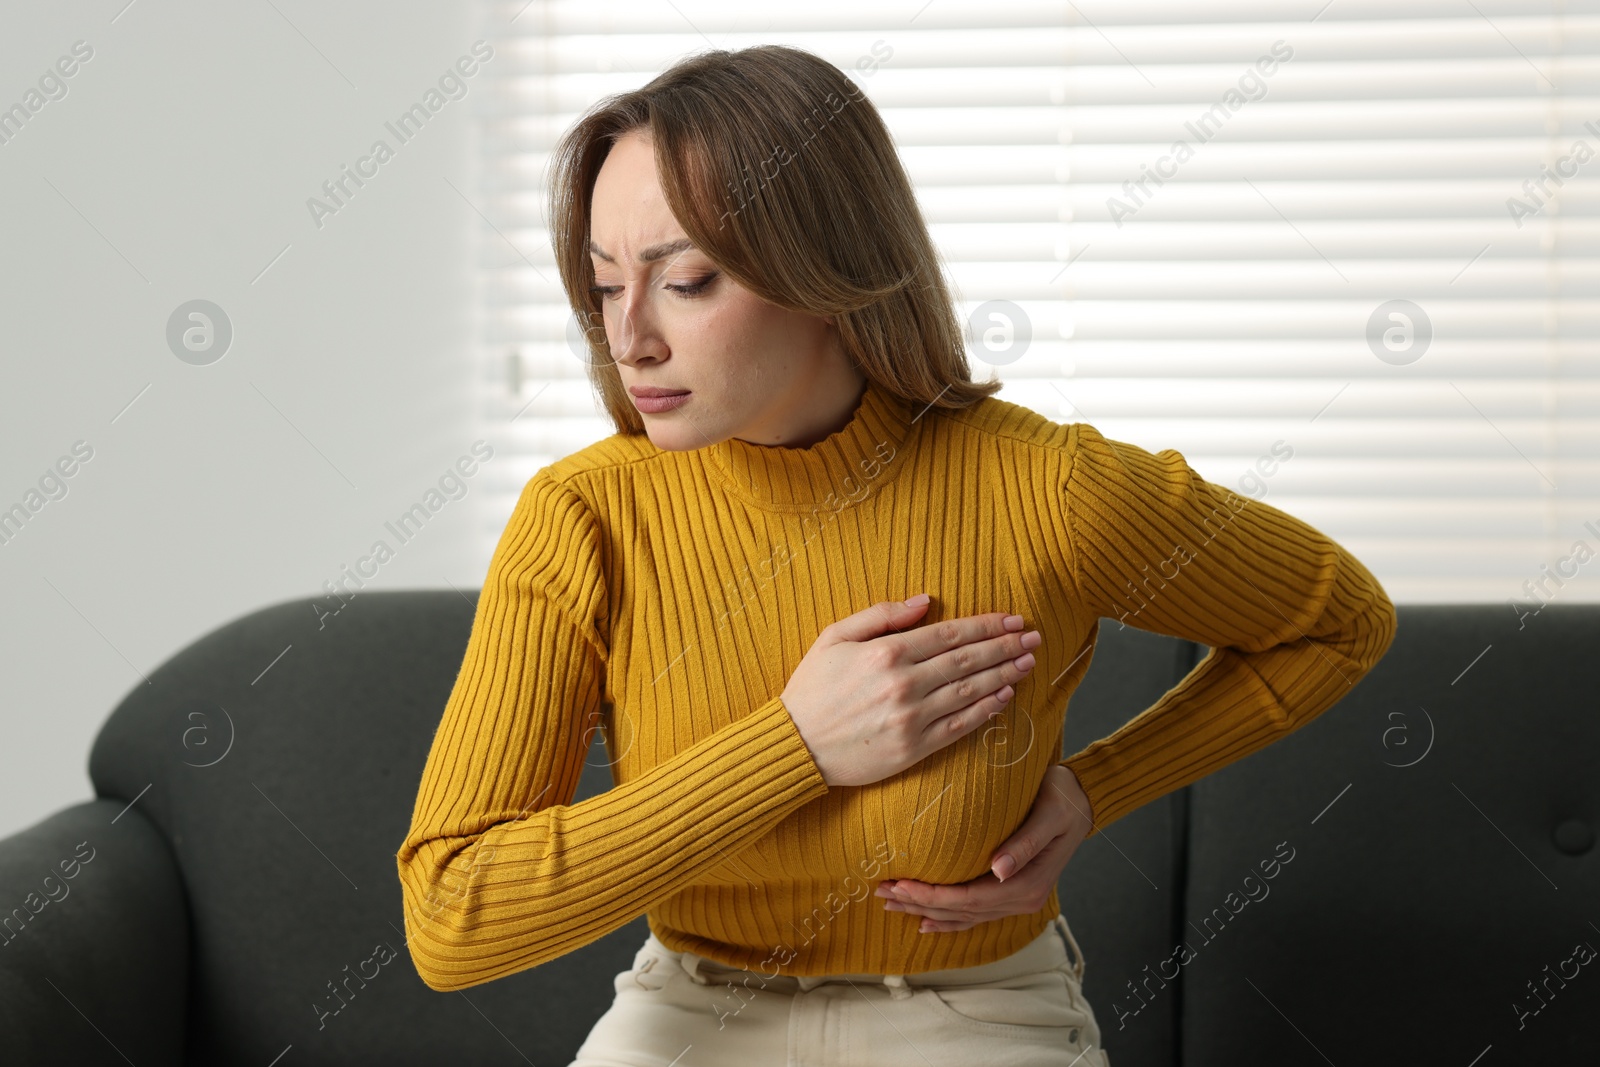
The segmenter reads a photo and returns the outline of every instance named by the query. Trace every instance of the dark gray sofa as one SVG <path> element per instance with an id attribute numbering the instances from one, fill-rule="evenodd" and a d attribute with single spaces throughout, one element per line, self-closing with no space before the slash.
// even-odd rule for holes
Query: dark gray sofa
<path id="1" fill-rule="evenodd" d="M 1401 606 L 1397 639 L 1385 659 L 1342 702 L 1299 732 L 1125 818 L 1082 847 L 1060 880 L 1060 900 L 1086 955 L 1085 985 L 1114 1065 L 1570 1064 L 1600 1062 L 1600 972 L 1583 946 L 1600 946 L 1600 852 L 1593 848 L 1600 786 L 1600 605 L 1552 605 L 1522 620 L 1507 606 Z M 435 993 L 418 979 L 404 945 L 394 853 L 408 825 L 416 783 L 469 636 L 474 603 L 454 591 L 364 592 L 323 625 L 305 600 L 273 605 L 222 627 L 178 653 L 126 696 L 99 733 L 88 763 L 98 798 L 63 810 L 0 843 L 0 1020 L 0 1063 L 11 1065 L 567 1064 L 648 931 L 643 918 L 551 964 L 461 992 Z M 1179 681 L 1206 649 L 1104 620 L 1093 667 L 1068 716 L 1067 752 L 1111 731 Z M 597 746 L 577 800 L 610 786 Z"/>

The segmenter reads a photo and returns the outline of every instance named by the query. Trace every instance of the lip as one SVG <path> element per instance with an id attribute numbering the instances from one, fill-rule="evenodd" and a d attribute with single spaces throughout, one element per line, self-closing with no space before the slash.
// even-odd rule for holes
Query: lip
<path id="1" fill-rule="evenodd" d="M 692 393 L 686 390 L 674 391 L 656 387 L 632 387 L 628 390 L 632 395 L 635 406 L 641 413 L 656 414 L 668 412 L 685 404 L 691 399 Z"/>

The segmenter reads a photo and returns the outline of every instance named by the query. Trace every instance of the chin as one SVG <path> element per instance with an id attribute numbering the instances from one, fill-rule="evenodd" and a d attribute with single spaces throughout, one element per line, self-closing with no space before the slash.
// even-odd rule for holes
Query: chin
<path id="1" fill-rule="evenodd" d="M 707 446 L 710 442 L 690 425 L 680 420 L 672 420 L 673 424 L 668 424 L 659 417 L 644 416 L 646 434 L 656 447 L 665 451 L 688 451 Z"/>

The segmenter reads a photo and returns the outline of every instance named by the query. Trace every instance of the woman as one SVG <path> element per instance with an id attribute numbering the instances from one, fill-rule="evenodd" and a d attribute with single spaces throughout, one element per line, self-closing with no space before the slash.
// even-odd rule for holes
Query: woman
<path id="1" fill-rule="evenodd" d="M 1201 480 L 1174 450 L 1154 454 L 992 397 L 999 384 L 970 382 L 957 318 L 911 188 L 880 116 L 841 71 L 803 50 L 769 46 L 691 57 L 639 90 L 603 101 L 564 135 L 553 156 L 551 236 L 570 304 L 591 329 L 589 376 L 619 432 L 541 470 L 525 485 L 488 569 L 465 659 L 425 766 L 410 831 L 397 855 L 411 959 L 430 988 L 458 990 L 554 960 L 647 913 L 651 932 L 574 1063 L 1110 1064 L 1082 985 L 1085 964 L 1057 903 L 1056 879 L 1080 842 L 1132 810 L 1286 735 L 1336 702 L 1387 651 L 1395 610 L 1375 578 L 1337 544 L 1300 520 Z M 1214 646 L 1186 681 L 1112 735 L 1059 760 L 1065 702 L 1086 672 L 1102 616 Z M 603 723 L 615 788 L 572 805 L 594 722 Z"/>

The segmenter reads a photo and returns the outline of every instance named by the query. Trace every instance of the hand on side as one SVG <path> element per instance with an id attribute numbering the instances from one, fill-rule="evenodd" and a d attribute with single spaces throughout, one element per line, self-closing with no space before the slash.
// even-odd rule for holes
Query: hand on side
<path id="1" fill-rule="evenodd" d="M 1029 814 L 1017 831 L 996 850 L 990 872 L 961 884 L 932 884 L 909 878 L 882 882 L 874 893 L 885 900 L 885 909 L 924 916 L 919 932 L 942 932 L 964 930 L 980 923 L 1012 915 L 1036 913 L 1045 906 L 1063 870 L 1092 828 L 1090 803 L 1074 772 L 1060 763 L 1049 770 Z"/>

